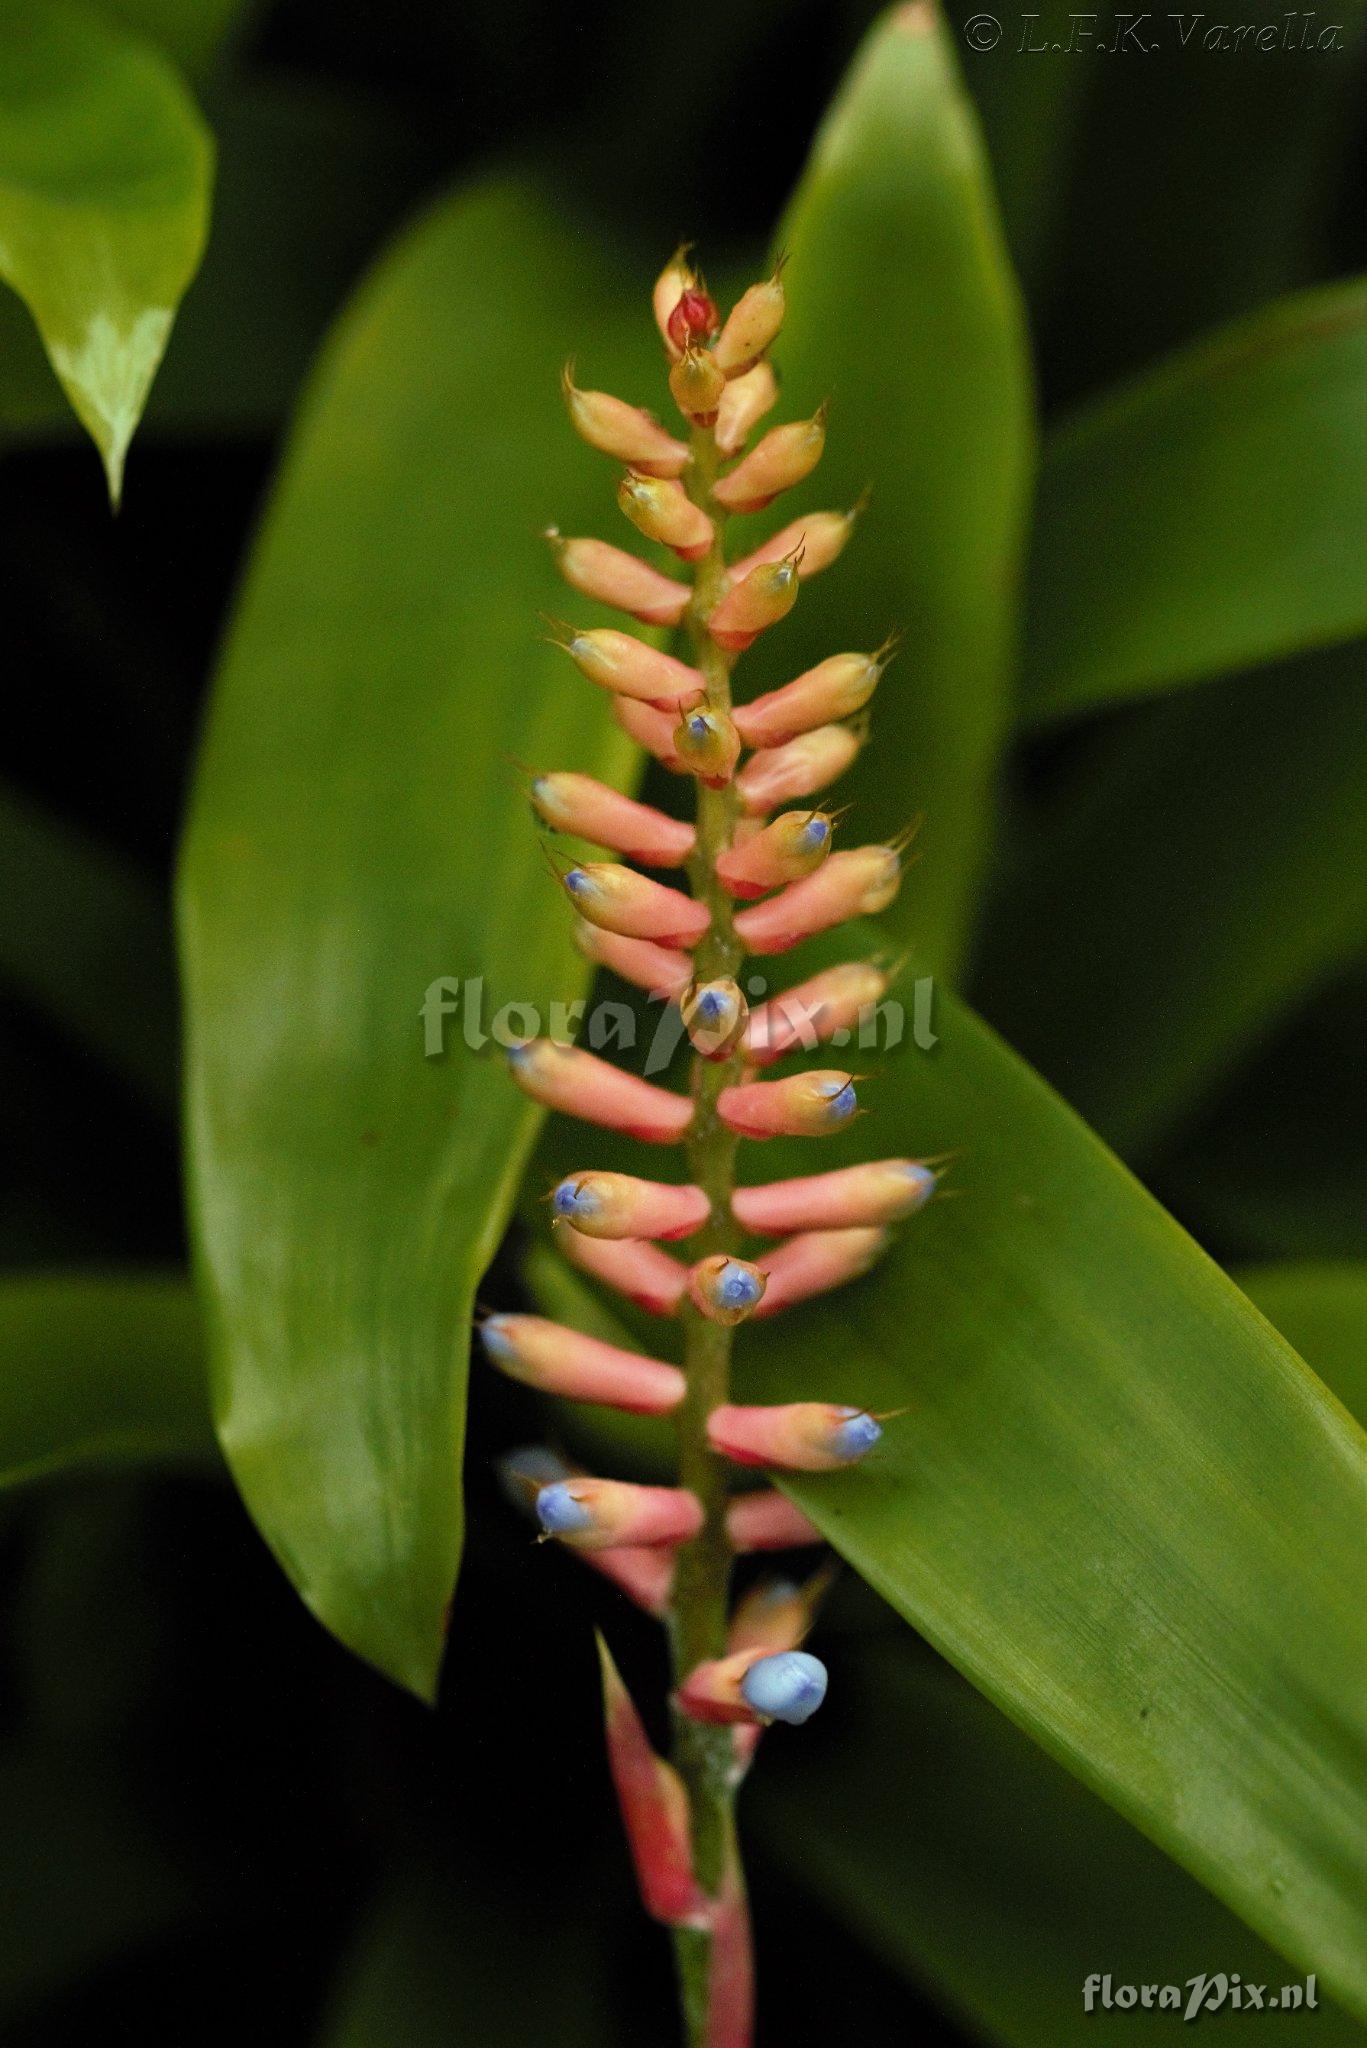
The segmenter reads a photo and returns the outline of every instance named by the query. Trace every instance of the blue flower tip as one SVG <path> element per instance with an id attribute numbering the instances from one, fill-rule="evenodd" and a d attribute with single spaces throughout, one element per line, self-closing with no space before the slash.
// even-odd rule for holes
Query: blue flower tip
<path id="1" fill-rule="evenodd" d="M 757 1276 L 739 1264 L 731 1263 L 720 1269 L 716 1282 L 718 1297 L 729 1307 L 751 1307 L 760 1299 L 761 1289 Z"/>
<path id="2" fill-rule="evenodd" d="M 842 1119 L 853 1115 L 857 1105 L 857 1098 L 854 1084 L 848 1081 L 831 1096 L 830 1109 L 833 1117 Z"/>
<path id="3" fill-rule="evenodd" d="M 496 1315 L 487 1317 L 479 1326 L 479 1335 L 485 1351 L 492 1359 L 504 1360 L 513 1355 L 513 1345 L 507 1331 L 507 1318 Z"/>
<path id="4" fill-rule="evenodd" d="M 578 867 L 568 870 L 563 880 L 565 885 L 572 895 L 580 896 L 593 892 L 595 885 L 593 879 L 582 869 Z"/>
<path id="5" fill-rule="evenodd" d="M 828 1674 L 820 1660 L 804 1651 L 785 1651 L 760 1659 L 751 1666 L 741 1681 L 740 1690 L 748 1705 L 757 1713 L 768 1719 L 799 1725 L 807 1721 L 821 1705 L 827 1692 Z"/>
<path id="6" fill-rule="evenodd" d="M 697 1007 L 698 1014 L 708 1021 L 715 1021 L 723 1015 L 726 1003 L 720 992 L 714 989 L 705 989 L 699 996 Z"/>
<path id="7" fill-rule="evenodd" d="M 561 1218 L 584 1218 L 592 1215 L 599 1206 L 598 1199 L 576 1179 L 566 1179 L 557 1186 L 552 1197 L 552 1206 L 556 1215 Z"/>
<path id="8" fill-rule="evenodd" d="M 864 1411 L 851 1411 L 834 1432 L 832 1449 L 845 1462 L 853 1462 L 863 1457 L 880 1439 L 883 1433 L 881 1426 L 873 1416 Z"/>
<path id="9" fill-rule="evenodd" d="M 809 819 L 802 829 L 800 837 L 805 850 L 813 850 L 823 845 L 829 836 L 830 826 L 827 819 L 819 815 Z"/>
<path id="10" fill-rule="evenodd" d="M 690 732 L 695 739 L 700 739 L 706 736 L 709 730 L 708 720 L 703 713 L 695 713 L 690 715 L 688 722 Z"/>
<path id="11" fill-rule="evenodd" d="M 561 1535 L 579 1532 L 590 1526 L 593 1519 L 589 1509 L 573 1495 L 570 1484 L 563 1480 L 541 1487 L 536 1500 L 536 1513 L 543 1530 L 552 1535 Z"/>

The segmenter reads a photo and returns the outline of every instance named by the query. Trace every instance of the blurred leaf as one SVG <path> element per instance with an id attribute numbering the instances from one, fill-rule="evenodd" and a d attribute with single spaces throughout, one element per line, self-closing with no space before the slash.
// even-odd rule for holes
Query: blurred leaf
<path id="1" fill-rule="evenodd" d="M 175 975 L 169 913 L 143 875 L 119 853 L 51 815 L 16 790 L 0 782 L 0 865 L 7 882 L 0 900 L 0 973 L 79 1043 L 95 1050 L 113 1069 L 161 1108 L 174 1104 L 177 1082 Z"/>
<path id="2" fill-rule="evenodd" d="M 1017 867 L 1007 872 L 992 911 L 976 996 L 987 1015 L 1105 1137 L 1132 1158 L 1152 1149 L 1226 1074 L 1231 1062 L 1361 950 L 1367 931 L 1367 653 L 1357 647 L 1176 699 L 1106 727 L 1076 761 L 1062 791 L 1038 809 Z"/>
<path id="3" fill-rule="evenodd" d="M 72 1272 L 0 1279 L 0 1488 L 88 1465 L 213 1457 L 199 1318 L 186 1282 L 175 1275 Z"/>
<path id="4" fill-rule="evenodd" d="M 1246 1294 L 1308 1362 L 1354 1416 L 1367 1424 L 1367 1261 L 1291 1262 L 1247 1268 L 1233 1276 Z"/>
<path id="5" fill-rule="evenodd" d="M 167 343 L 178 302 L 198 264 L 207 228 L 212 162 L 211 141 L 178 77 L 159 54 L 62 0 L 2 0 L 0 7 L 0 275 L 28 303 L 59 381 L 102 454 L 112 502 L 118 505 L 126 451 Z"/>
<path id="6" fill-rule="evenodd" d="M 462 1534 L 459 1477 L 471 1294 L 498 1241 L 538 1120 L 491 1047 L 475 1058 L 449 1018 L 444 1057 L 424 1057 L 424 994 L 439 977 L 487 976 L 486 1021 L 502 1003 L 574 996 L 586 979 L 516 788 L 516 759 L 621 775 L 631 751 L 569 662 L 537 641 L 536 610 L 564 602 L 535 529 L 554 516 L 569 530 L 602 519 L 611 481 L 564 426 L 555 375 L 572 342 L 593 381 L 630 391 L 656 352 L 643 293 L 581 235 L 515 189 L 496 187 L 443 204 L 400 245 L 347 314 L 311 389 L 229 638 L 205 747 L 182 871 L 183 940 L 189 999 L 191 1184 L 210 1321 L 219 1433 L 250 1509 L 305 1601 L 340 1638 L 424 1697 L 432 1693 Z"/>
<path id="7" fill-rule="evenodd" d="M 187 74 L 198 79 L 211 70 L 226 46 L 258 6 L 258 0 L 96 0 L 101 14 L 124 25 L 129 31 L 158 43 Z"/>
<path id="8" fill-rule="evenodd" d="M 1087 2013 L 1082 1993 L 1090 1975 L 1108 1973 L 1114 1985 L 1176 1984 L 1186 2002 L 1192 1977 L 1224 1971 L 1278 1993 L 1291 1977 L 1291 1967 L 1205 1890 L 1034 1747 L 1001 1715 L 939 1664 L 882 1647 L 871 1654 L 841 1653 L 837 1675 L 842 1701 L 849 1695 L 838 1737 L 801 1765 L 778 1756 L 758 1776 L 754 1793 L 757 1826 L 775 1858 L 802 1876 L 893 1965 L 936 1988 L 977 2037 L 1010 2048 L 1070 2048 L 1094 2041 L 1103 2008 Z M 1320 2006 L 1288 2017 L 1286 2037 L 1345 2048 L 1363 2038 L 1357 2022 L 1326 2002 L 1320 1986 Z M 1126 2038 L 1171 2039 L 1178 2012 L 1138 2007 L 1118 2013 Z M 1280 2041 L 1279 2015 L 1265 2020 Z"/>
<path id="9" fill-rule="evenodd" d="M 1367 285 L 1358 280 L 1285 300 L 1197 345 L 1075 414 L 1046 444 L 1028 579 L 1023 708 L 1028 718 L 1057 717 L 1349 638 L 1367 629 L 1367 570 L 1361 550 L 1346 542 L 1367 524 Z"/>
<path id="10" fill-rule="evenodd" d="M 1367 1121 L 1367 1076 L 1361 1054 L 1367 1038 L 1367 976 L 1360 967 L 1301 1011 L 1245 1066 L 1207 1113 L 1182 1131 L 1180 1144 L 1158 1162 L 1159 1178 L 1199 1231 L 1243 1258 L 1352 1258 L 1367 1244 L 1367 1151 L 1359 1136 Z"/>
<path id="11" fill-rule="evenodd" d="M 780 244 L 790 251 L 788 321 L 774 353 L 784 380 L 784 413 L 797 417 L 832 397 L 831 440 L 807 502 L 848 505 L 870 484 L 874 500 L 839 567 L 807 587 L 792 619 L 757 656 L 791 675 L 841 647 L 870 648 L 897 625 L 906 643 L 875 704 L 876 740 L 849 781 L 862 838 L 890 834 L 925 809 L 924 855 L 915 902 L 892 919 L 942 971 L 952 972 L 964 945 L 991 822 L 996 765 L 1007 706 L 1017 559 L 1031 463 L 1031 394 L 1021 310 L 1001 239 L 980 140 L 944 28 L 929 5 L 894 8 L 872 31 L 816 138 L 807 170 L 780 230 Z"/>
<path id="12" fill-rule="evenodd" d="M 444 2048 L 467 2041 L 482 2048 L 521 2048 L 541 2038 L 567 2048 L 603 2048 L 617 2038 L 612 2001 L 599 1964 L 601 1930 L 590 1927 L 571 1905 L 563 1906 L 556 1924 L 527 1949 L 510 1947 L 509 1932 L 525 1902 L 492 1896 L 489 1873 L 444 1874 L 419 1868 L 396 1882 L 379 1898 L 347 1964 L 320 2048 Z"/>
<path id="13" fill-rule="evenodd" d="M 433 151 L 429 139 L 360 97 L 309 80 L 244 73 L 219 83 L 207 104 L 218 148 L 213 230 L 204 261 L 177 319 L 176 340 L 151 393 L 141 434 L 236 433 L 274 427 L 293 402 L 321 337 L 361 270 L 430 181 Z M 63 432 L 72 424 L 23 307 L 7 294 L 0 301 L 0 426 L 16 441 Z"/>

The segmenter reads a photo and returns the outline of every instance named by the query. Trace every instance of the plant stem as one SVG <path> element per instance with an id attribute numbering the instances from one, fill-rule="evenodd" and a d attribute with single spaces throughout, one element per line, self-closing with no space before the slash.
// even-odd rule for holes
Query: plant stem
<path id="1" fill-rule="evenodd" d="M 725 1468 L 708 1446 L 705 1421 L 712 1410 L 729 1399 L 731 1329 L 706 1318 L 687 1300 L 683 1310 L 687 1393 L 677 1416 L 679 1479 L 703 1504 L 705 1519 L 699 1536 L 681 1550 L 669 1628 L 676 1683 L 699 1663 L 724 1654 L 731 1554 L 724 1519 L 727 1496 Z M 739 1896 L 741 1884 L 734 1815 L 734 1755 L 730 1728 L 700 1723 L 676 1712 L 673 1755 L 689 1796 L 695 1871 L 704 1889 L 715 1897 L 728 1873 Z M 737 1138 L 722 1125 L 715 1109 L 721 1090 L 739 1078 L 743 1058 L 739 1050 L 723 1062 L 694 1058 L 690 1090 L 696 1108 L 686 1147 L 690 1178 L 705 1190 L 711 1205 L 711 1218 L 691 1248 L 698 1259 L 732 1249 L 731 1208 Z M 687 624 L 695 663 L 704 676 L 708 703 L 712 709 L 730 710 L 730 660 L 707 631 L 707 621 L 722 593 L 724 580 L 723 510 L 710 497 L 721 459 L 711 429 L 695 428 L 688 491 L 714 521 L 713 545 L 696 566 Z M 697 783 L 697 849 L 688 869 L 693 892 L 710 909 L 711 922 L 695 953 L 696 979 L 738 978 L 743 955 L 733 924 L 730 896 L 716 878 L 716 860 L 730 843 L 738 809 L 733 788 L 712 789 Z M 685 1928 L 676 1933 L 676 1950 L 689 2048 L 705 2048 L 709 2040 L 709 1982 L 712 1936 Z"/>

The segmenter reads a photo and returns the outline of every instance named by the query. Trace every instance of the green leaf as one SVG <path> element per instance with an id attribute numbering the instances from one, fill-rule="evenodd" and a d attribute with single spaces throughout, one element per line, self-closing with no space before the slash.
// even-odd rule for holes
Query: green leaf
<path id="1" fill-rule="evenodd" d="M 951 973 L 965 943 L 992 816 L 994 782 L 1008 699 L 1016 574 L 1032 452 L 1030 383 L 1021 308 L 1000 235 L 980 140 L 943 23 L 927 4 L 892 9 L 872 31 L 822 126 L 779 238 L 790 253 L 788 322 L 776 349 L 786 415 L 799 416 L 829 395 L 833 410 L 826 457 L 804 501 L 848 505 L 870 484 L 874 500 L 839 566 L 807 586 L 792 618 L 741 672 L 745 688 L 763 686 L 765 662 L 791 675 L 841 647 L 871 648 L 895 625 L 905 633 L 904 649 L 875 704 L 876 741 L 849 780 L 863 837 L 893 833 L 920 809 L 927 813 L 917 899 L 898 914 L 924 957 Z"/>
<path id="2" fill-rule="evenodd" d="M 1367 630 L 1367 565 L 1344 537 L 1363 532 L 1367 517 L 1367 283 L 1357 280 L 1284 300 L 1180 353 L 1155 370 L 1079 410 L 1046 444 L 1029 572 L 1022 707 L 1029 719 L 1063 716 L 1350 638 Z"/>
<path id="3" fill-rule="evenodd" d="M 1367 1261 L 1295 1261 L 1251 1267 L 1235 1273 L 1234 1278 L 1250 1299 L 1300 1353 L 1357 1419 L 1367 1424 Z"/>
<path id="4" fill-rule="evenodd" d="M 125 455 L 170 333 L 178 302 L 196 270 L 206 235 L 212 168 L 212 143 L 176 73 L 159 54 L 62 0 L 2 0 L 0 7 L 0 276 L 23 298 L 38 325 L 48 357 L 76 413 L 101 451 L 112 502 L 119 502 Z"/>
<path id="5" fill-rule="evenodd" d="M 16 790 L 0 782 L 0 862 L 7 884 L 0 896 L 0 973 L 77 1041 L 93 1050 L 159 1108 L 173 1107 L 177 1088 L 176 995 L 169 912 L 143 875 L 121 855 L 49 813 Z"/>
<path id="6" fill-rule="evenodd" d="M 844 1725 L 809 1758 L 767 1758 L 752 1793 L 759 1836 L 780 1863 L 802 1877 L 894 1966 L 935 1988 L 976 2037 L 1010 2048 L 1085 2048 L 1108 2018 L 1130 2038 L 1170 2041 L 1181 2010 L 1103 2007 L 1087 2012 L 1083 1988 L 1092 1975 L 1109 1974 L 1112 1986 L 1176 1985 L 1185 2006 L 1195 1977 L 1223 1972 L 1280 1997 L 1292 1969 L 1212 1896 L 1019 1734 L 1003 1716 L 936 1662 L 882 1645 L 868 1652 L 842 1640 L 835 1665 Z M 1351 2048 L 1363 2038 L 1356 2022 L 1327 2002 L 1321 1985 L 1317 2010 L 1297 2009 L 1285 2032 L 1325 2048 Z"/>
<path id="7" fill-rule="evenodd" d="M 1055 1096 L 968 1011 L 942 996 L 934 1051 L 893 1055 L 871 1100 L 887 1152 L 959 1151 L 957 1200 L 938 1202 L 902 1232 L 884 1265 L 829 1306 L 749 1331 L 739 1348 L 738 1399 L 841 1398 L 911 1413 L 891 1426 L 875 1460 L 847 1474 L 784 1482 L 851 1564 L 1011 1718 L 1277 1946 L 1350 2002 L 1367 2005 L 1360 1731 L 1364 1617 L 1356 1586 L 1366 1465 L 1362 1433 L 1233 1286 Z"/>
<path id="8" fill-rule="evenodd" d="M 0 1285 L 0 1488 L 87 1466 L 166 1459 L 198 1461 L 213 1456 L 199 1317 L 185 1280 L 172 1275 L 69 1273 L 4 1277 Z"/>
<path id="9" fill-rule="evenodd" d="M 257 9 L 257 0 L 98 0 L 99 11 L 136 34 L 159 44 L 176 63 L 192 77 L 199 78 L 210 72 L 235 34 L 240 33 L 244 20 Z"/>
<path id="10" fill-rule="evenodd" d="M 988 1016 L 1104 1136 L 1134 1159 L 1155 1146 L 1224 1079 L 1231 1064 L 1361 950 L 1367 934 L 1367 691 L 1362 687 L 1363 651 L 1354 647 L 1149 707 L 1101 734 L 1060 791 L 1037 810 L 1021 860 L 1006 874 L 991 915 L 976 996 Z"/>
<path id="11" fill-rule="evenodd" d="M 536 528 L 592 529 L 610 503 L 610 477 L 567 430 L 555 384 L 572 340 L 584 373 L 608 388 L 639 392 L 657 353 L 645 294 L 594 246 L 520 191 L 500 186 L 442 204 L 391 255 L 344 319 L 313 384 L 261 539 L 219 674 L 182 868 L 182 937 L 188 987 L 190 1172 L 221 1439 L 252 1514 L 308 1604 L 342 1640 L 423 1696 L 432 1694 L 461 1541 L 460 1465 L 471 1294 L 497 1243 L 538 1122 L 491 1045 L 477 1057 L 449 1018 L 444 1057 L 424 1057 L 424 995 L 440 977 L 486 977 L 486 1018 L 507 1000 L 544 1005 L 582 990 L 586 974 L 516 789 L 516 760 L 621 775 L 631 755 L 598 696 L 537 636 L 537 610 L 564 602 Z"/>

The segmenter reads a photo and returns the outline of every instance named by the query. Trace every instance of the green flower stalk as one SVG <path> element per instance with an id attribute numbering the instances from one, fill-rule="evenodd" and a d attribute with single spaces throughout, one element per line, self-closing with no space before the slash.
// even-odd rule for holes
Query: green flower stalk
<path id="1" fill-rule="evenodd" d="M 903 844 L 833 851 L 836 817 L 808 803 L 851 763 L 866 733 L 861 720 L 893 650 L 838 655 L 747 706 L 733 704 L 732 676 L 742 652 L 792 610 L 805 579 L 838 559 L 860 508 L 797 519 L 737 563 L 725 556 L 727 515 L 761 509 L 812 473 L 825 446 L 826 411 L 753 437 L 778 395 L 767 354 L 783 327 L 782 268 L 747 291 L 725 320 L 681 251 L 656 282 L 653 305 L 686 442 L 634 405 L 563 379 L 571 422 L 590 446 L 624 464 L 617 504 L 636 532 L 670 552 L 685 581 L 606 541 L 547 533 L 562 575 L 574 589 L 648 624 L 678 628 L 685 645 L 668 655 L 623 632 L 555 627 L 555 636 L 587 679 L 610 693 L 618 720 L 669 769 L 696 784 L 695 820 L 685 824 L 578 774 L 538 775 L 531 796 L 540 819 L 617 857 L 575 865 L 558 878 L 579 915 L 582 950 L 640 987 L 677 1002 L 695 1055 L 686 1097 L 628 1074 L 580 1049 L 536 1040 L 510 1055 L 513 1078 L 536 1101 L 651 1144 L 683 1146 L 689 1174 L 683 1186 L 589 1168 L 565 1178 L 551 1198 L 573 1264 L 682 1330 L 682 1365 L 631 1352 L 533 1316 L 491 1316 L 481 1330 L 492 1363 L 546 1392 L 674 1417 L 679 1455 L 676 1486 L 640 1486 L 574 1472 L 544 1452 L 521 1475 L 541 1526 L 666 1625 L 674 1670 L 672 1756 L 657 1757 L 605 1648 L 602 1667 L 610 1762 L 645 1906 L 674 1930 L 688 2048 L 748 2048 L 753 2032 L 753 1969 L 734 1800 L 764 1725 L 805 1722 L 825 1697 L 827 1671 L 803 1646 L 828 1577 L 761 1583 L 731 1612 L 730 1572 L 736 1552 L 813 1545 L 817 1530 L 777 1491 L 732 1495 L 732 1467 L 818 1472 L 851 1467 L 875 1449 L 885 1419 L 839 1400 L 751 1408 L 731 1402 L 731 1346 L 747 1318 L 778 1313 L 863 1273 L 887 1245 L 890 1227 L 925 1204 L 935 1176 L 924 1163 L 897 1159 L 766 1185 L 737 1186 L 737 1160 L 753 1141 L 776 1135 L 820 1138 L 857 1115 L 855 1079 L 835 1068 L 763 1078 L 774 1059 L 845 1032 L 887 991 L 889 968 L 874 960 L 825 971 L 751 1013 L 741 988 L 746 954 L 771 954 L 889 903 L 901 883 Z M 640 874 L 626 861 L 687 876 L 690 892 Z M 778 1241 L 753 1259 L 737 1251 L 750 1232 Z M 686 1243 L 689 1264 L 661 1247 Z"/>

